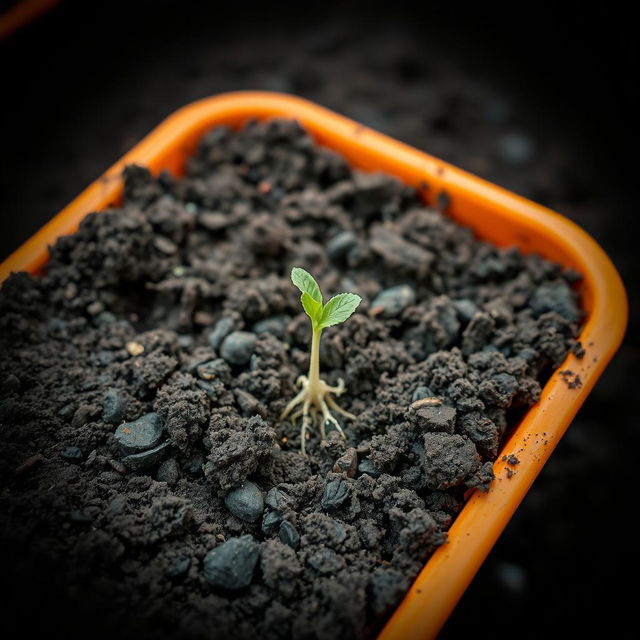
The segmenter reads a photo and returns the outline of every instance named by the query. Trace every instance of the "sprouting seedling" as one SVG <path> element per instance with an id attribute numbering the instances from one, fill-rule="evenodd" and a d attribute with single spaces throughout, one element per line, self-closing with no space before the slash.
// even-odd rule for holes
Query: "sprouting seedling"
<path id="1" fill-rule="evenodd" d="M 344 381 L 340 378 L 336 387 L 330 386 L 320 378 L 319 354 L 320 340 L 323 329 L 346 321 L 354 312 L 362 300 L 359 295 L 351 293 L 342 293 L 332 297 L 325 305 L 319 286 L 313 277 L 302 268 L 294 267 L 291 273 L 291 281 L 302 292 L 301 301 L 304 310 L 311 320 L 312 330 L 311 356 L 308 375 L 299 377 L 295 384 L 302 389 L 286 407 L 280 416 L 283 420 L 297 407 L 290 419 L 294 421 L 301 417 L 301 453 L 305 455 L 305 439 L 308 428 L 317 422 L 319 426 L 321 437 L 325 438 L 325 423 L 333 425 L 344 439 L 346 438 L 341 426 L 331 412 L 332 410 L 350 419 L 355 419 L 354 415 L 341 408 L 330 394 L 341 395 L 345 389 Z"/>

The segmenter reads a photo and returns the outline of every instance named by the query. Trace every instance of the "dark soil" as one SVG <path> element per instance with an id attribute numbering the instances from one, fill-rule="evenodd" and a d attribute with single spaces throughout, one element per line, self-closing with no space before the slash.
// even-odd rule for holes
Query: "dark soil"
<path id="1" fill-rule="evenodd" d="M 372 638 L 433 550 L 442 543 L 470 488 L 489 489 L 501 437 L 539 396 L 540 386 L 574 346 L 581 313 L 577 306 L 576 275 L 544 260 L 486 244 L 436 210 L 423 207 L 415 192 L 389 177 L 354 172 L 333 152 L 316 147 L 296 123 L 277 121 L 264 125 L 253 123 L 240 133 L 216 128 L 203 139 L 182 180 L 163 174 L 155 179 L 142 167 L 127 168 L 123 207 L 87 216 L 77 233 L 56 242 L 45 276 L 12 275 L 0 292 L 1 560 L 8 580 L 37 597 L 59 599 L 63 613 L 73 601 L 74 613 L 65 630 L 99 618 L 100 633 L 122 637 Z M 326 294 L 352 290 L 364 298 L 359 310 L 346 324 L 325 331 L 321 355 L 322 375 L 332 384 L 343 376 L 347 390 L 340 402 L 358 418 L 344 423 L 346 442 L 331 431 L 323 442 L 313 430 L 307 443 L 308 458 L 300 455 L 299 425 L 277 420 L 308 363 L 309 325 L 288 275 L 294 264 L 313 272 Z"/>

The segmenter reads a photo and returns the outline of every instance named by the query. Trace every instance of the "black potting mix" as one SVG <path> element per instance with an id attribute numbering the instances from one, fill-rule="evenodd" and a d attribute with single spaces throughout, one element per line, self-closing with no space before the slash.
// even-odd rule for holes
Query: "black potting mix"
<path id="1" fill-rule="evenodd" d="M 43 276 L 13 274 L 0 290 L 0 553 L 8 583 L 74 606 L 68 626 L 86 629 L 86 638 L 374 638 L 433 551 L 447 540 L 447 531 L 471 489 L 491 490 L 493 464 L 505 435 L 540 396 L 541 386 L 573 347 L 581 317 L 575 290 L 577 275 L 539 257 L 484 243 L 438 210 L 425 206 L 416 192 L 390 176 L 354 171 L 338 154 L 316 145 L 296 122 L 250 123 L 240 132 L 218 127 L 203 138 L 180 179 L 131 165 L 126 171 L 123 205 L 87 216 L 77 233 L 57 240 Z M 345 384 L 337 401 L 353 418 L 333 412 L 347 439 L 329 422 L 323 440 L 316 422 L 308 431 L 302 456 L 300 420 L 279 416 L 298 391 L 296 380 L 308 371 L 311 327 L 289 275 L 296 265 L 311 273 L 327 296 L 349 291 L 363 298 L 354 316 L 322 332 L 320 374 L 329 385 Z"/>

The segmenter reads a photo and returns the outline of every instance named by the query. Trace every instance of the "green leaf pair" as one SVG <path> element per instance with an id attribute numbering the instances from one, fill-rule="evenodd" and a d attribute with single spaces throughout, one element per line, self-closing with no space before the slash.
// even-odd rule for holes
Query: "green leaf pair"
<path id="1" fill-rule="evenodd" d="M 293 267 L 291 274 L 291 279 L 294 285 L 302 292 L 301 301 L 303 308 L 312 321 L 313 329 L 318 331 L 345 321 L 354 313 L 361 301 L 360 296 L 350 293 L 341 293 L 333 297 L 325 304 L 319 287 L 313 276 L 300 267 Z"/>

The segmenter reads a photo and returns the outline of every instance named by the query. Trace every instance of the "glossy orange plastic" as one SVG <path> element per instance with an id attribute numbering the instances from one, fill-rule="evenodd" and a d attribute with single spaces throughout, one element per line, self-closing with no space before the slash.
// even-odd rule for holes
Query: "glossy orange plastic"
<path id="1" fill-rule="evenodd" d="M 621 342 L 626 327 L 627 303 L 622 281 L 606 254 L 583 230 L 564 217 L 417 150 L 302 99 L 275 93 L 241 92 L 209 98 L 190 104 L 170 116 L 0 266 L 0 283 L 11 271 L 26 270 L 35 273 L 47 262 L 47 247 L 59 236 L 73 232 L 85 214 L 119 203 L 122 191 L 121 172 L 126 164 L 135 163 L 150 167 L 154 173 L 164 168 L 179 174 L 185 159 L 193 150 L 199 137 L 211 127 L 223 124 L 239 127 L 250 118 L 294 117 L 313 135 L 317 142 L 342 154 L 356 167 L 370 171 L 377 170 L 392 174 L 421 191 L 427 203 L 433 202 L 439 193 L 445 190 L 451 201 L 448 213 L 459 222 L 474 229 L 478 236 L 501 246 L 516 246 L 526 253 L 535 252 L 584 274 L 581 292 L 586 318 L 580 337 L 587 354 L 580 361 L 571 353 L 559 370 L 570 369 L 581 378 L 582 386 L 571 390 L 556 372 L 544 387 L 540 402 L 529 410 L 502 448 L 502 454 L 515 454 L 520 461 L 509 478 L 506 464 L 499 459 L 494 465 L 496 477 L 488 494 L 474 492 L 450 529 L 448 542 L 434 553 L 379 636 L 380 640 L 428 639 L 436 636 Z"/>

